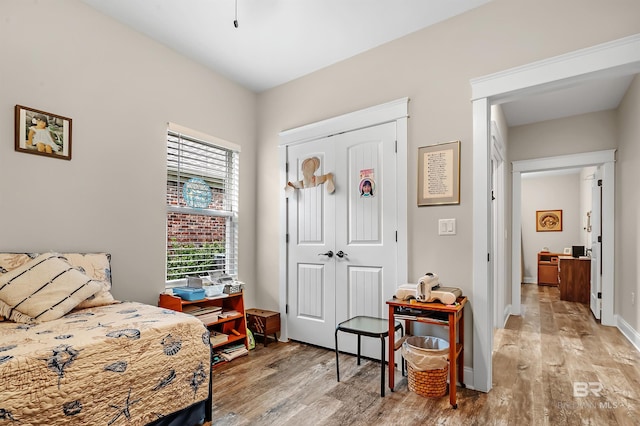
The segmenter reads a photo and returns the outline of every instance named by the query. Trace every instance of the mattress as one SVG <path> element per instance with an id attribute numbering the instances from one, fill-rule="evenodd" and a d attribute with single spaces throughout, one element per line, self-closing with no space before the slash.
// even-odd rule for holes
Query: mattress
<path id="1" fill-rule="evenodd" d="M 189 315 L 135 302 L 126 302 L 73 311 L 59 319 L 38 324 L 21 324 L 8 321 L 0 322 L 0 423 L 27 425 L 145 425 L 209 398 L 210 382 L 210 356 L 209 333 L 201 321 Z"/>

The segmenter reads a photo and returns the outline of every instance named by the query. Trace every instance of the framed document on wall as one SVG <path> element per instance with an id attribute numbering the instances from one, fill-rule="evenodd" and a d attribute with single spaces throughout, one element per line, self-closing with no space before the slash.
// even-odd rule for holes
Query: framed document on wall
<path id="1" fill-rule="evenodd" d="M 418 191 L 417 202 L 418 206 L 430 206 L 435 205 L 460 204 L 460 141 L 451 142 L 421 147 L 418 150 Z"/>

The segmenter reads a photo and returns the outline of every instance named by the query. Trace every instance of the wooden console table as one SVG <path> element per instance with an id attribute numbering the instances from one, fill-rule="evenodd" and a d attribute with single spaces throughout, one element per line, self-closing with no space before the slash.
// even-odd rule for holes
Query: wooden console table
<path id="1" fill-rule="evenodd" d="M 396 319 L 405 319 L 405 331 L 408 332 L 409 322 L 418 322 L 449 327 L 449 396 L 451 407 L 457 409 L 456 387 L 458 380 L 461 387 L 465 387 L 463 380 L 464 360 L 463 353 L 464 331 L 464 306 L 467 301 L 467 296 L 457 298 L 456 306 L 446 305 L 439 303 L 423 303 L 393 299 L 387 301 L 389 309 L 389 336 L 395 336 Z M 395 352 L 401 343 L 400 341 L 393 344 L 389 343 L 388 353 L 389 387 L 393 393 L 395 385 Z M 446 320 L 424 316 L 431 313 L 446 315 Z"/>

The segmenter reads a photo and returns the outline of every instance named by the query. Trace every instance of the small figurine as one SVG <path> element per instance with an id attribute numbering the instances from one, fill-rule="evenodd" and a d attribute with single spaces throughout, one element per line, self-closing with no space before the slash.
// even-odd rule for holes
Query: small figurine
<path id="1" fill-rule="evenodd" d="M 331 194 L 335 191 L 335 187 L 332 173 L 316 176 L 315 173 L 318 169 L 320 165 L 320 160 L 316 157 L 306 158 L 302 163 L 301 168 L 303 176 L 303 180 L 295 182 L 288 182 L 285 188 L 285 192 L 291 192 L 295 189 L 311 188 L 324 183 L 327 182 L 327 192 Z"/>

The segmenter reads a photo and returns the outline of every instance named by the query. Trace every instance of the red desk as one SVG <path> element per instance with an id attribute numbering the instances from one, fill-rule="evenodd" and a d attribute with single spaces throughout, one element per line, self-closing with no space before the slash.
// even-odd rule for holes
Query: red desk
<path id="1" fill-rule="evenodd" d="M 396 314 L 403 313 L 402 317 L 405 319 L 405 333 L 408 334 L 409 322 L 418 322 L 449 327 L 449 387 L 450 403 L 455 410 L 457 408 L 456 387 L 458 380 L 464 389 L 463 377 L 464 363 L 463 351 L 464 333 L 464 307 L 468 298 L 464 296 L 457 299 L 457 306 L 449 306 L 439 303 L 424 303 L 404 301 L 395 298 L 387 301 L 389 309 L 389 336 L 395 336 L 395 328 Z M 410 319 L 402 312 L 406 307 L 423 312 L 435 312 L 446 313 L 448 319 L 445 323 L 428 318 L 416 316 Z M 390 342 L 388 353 L 389 387 L 393 393 L 395 384 L 395 351 L 398 347 Z"/>

